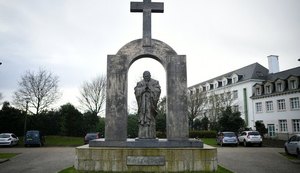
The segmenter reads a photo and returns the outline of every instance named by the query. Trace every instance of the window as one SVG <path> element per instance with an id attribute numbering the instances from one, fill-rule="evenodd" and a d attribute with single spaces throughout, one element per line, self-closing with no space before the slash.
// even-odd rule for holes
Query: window
<path id="1" fill-rule="evenodd" d="M 238 97 L 238 92 L 239 91 L 235 90 L 233 92 L 233 99 L 237 99 Z"/>
<path id="2" fill-rule="evenodd" d="M 279 111 L 282 110 L 286 110 L 285 100 L 283 99 L 279 99 L 281 100 L 277 100 L 278 109 Z"/>
<path id="3" fill-rule="evenodd" d="M 272 86 L 268 85 L 266 86 L 265 87 L 265 94 L 270 94 L 271 92 L 271 87 Z"/>
<path id="4" fill-rule="evenodd" d="M 273 111 L 273 101 L 266 101 L 266 111 L 268 112 Z"/>
<path id="5" fill-rule="evenodd" d="M 238 79 L 237 77 L 233 77 L 232 80 L 233 83 L 237 83 Z"/>
<path id="6" fill-rule="evenodd" d="M 288 131 L 287 124 L 287 120 L 279 120 L 279 130 L 282 132 L 287 132 Z"/>
<path id="7" fill-rule="evenodd" d="M 233 111 L 236 112 L 240 111 L 239 110 L 239 106 L 238 105 L 234 105 L 233 107 Z"/>
<path id="8" fill-rule="evenodd" d="M 296 132 L 300 132 L 300 119 L 294 119 L 293 121 L 292 119 L 293 125 L 293 131 Z"/>
<path id="9" fill-rule="evenodd" d="M 282 83 L 277 83 L 276 88 L 277 86 L 277 91 L 279 92 L 283 91 L 283 87 Z"/>
<path id="10" fill-rule="evenodd" d="M 215 83 L 214 86 L 215 89 L 218 88 L 218 83 Z"/>
<path id="11" fill-rule="evenodd" d="M 269 137 L 274 137 L 275 135 L 275 125 L 273 124 L 269 124 L 267 125 L 268 133 Z"/>
<path id="12" fill-rule="evenodd" d="M 290 80 L 290 89 L 297 89 L 297 85 L 296 80 Z"/>
<path id="13" fill-rule="evenodd" d="M 294 97 L 296 98 L 290 98 L 290 102 L 291 110 L 298 109 L 300 109 L 299 97 Z"/>
<path id="14" fill-rule="evenodd" d="M 200 92 L 199 88 L 196 89 L 196 94 L 199 94 Z"/>
<path id="15" fill-rule="evenodd" d="M 256 88 L 256 95 L 261 95 L 261 89 L 260 88 Z"/>
<path id="16" fill-rule="evenodd" d="M 259 112 L 257 113 L 262 112 L 262 102 L 258 102 L 257 104 L 256 102 L 256 112 Z"/>

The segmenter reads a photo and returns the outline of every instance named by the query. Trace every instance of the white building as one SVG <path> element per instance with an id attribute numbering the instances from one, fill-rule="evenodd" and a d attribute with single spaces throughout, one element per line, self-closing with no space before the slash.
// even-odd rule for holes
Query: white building
<path id="1" fill-rule="evenodd" d="M 264 123 L 268 130 L 268 137 L 283 139 L 287 139 L 290 135 L 296 133 L 300 133 L 300 81 L 300 67 L 295 68 L 291 69 L 285 71 L 269 74 L 264 82 L 255 84 L 253 87 L 253 95 L 252 95 L 254 115 L 254 121 L 260 121 Z"/>
<path id="2" fill-rule="evenodd" d="M 279 71 L 278 56 L 270 55 L 268 57 L 270 70 L 257 63 L 252 64 L 234 71 L 224 74 L 212 79 L 197 84 L 188 88 L 192 92 L 197 92 L 202 91 L 206 92 L 207 96 L 216 95 L 222 95 L 227 94 L 231 96 L 232 103 L 230 103 L 234 110 L 240 111 L 242 117 L 245 121 L 247 126 L 255 129 L 255 121 L 262 121 L 269 130 L 268 136 L 283 138 L 282 136 L 287 137 L 288 134 L 296 133 L 300 133 L 300 110 L 299 106 L 300 88 L 299 82 L 300 78 L 300 67 L 280 72 Z M 208 117 L 211 112 L 207 106 L 201 114 L 206 114 Z M 277 91 L 275 86 L 279 86 L 280 82 L 282 86 L 282 91 Z"/>

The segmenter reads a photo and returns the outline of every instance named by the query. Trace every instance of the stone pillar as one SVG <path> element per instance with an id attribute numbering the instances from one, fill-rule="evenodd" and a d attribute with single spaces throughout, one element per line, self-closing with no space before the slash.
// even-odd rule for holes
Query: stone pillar
<path id="1" fill-rule="evenodd" d="M 106 104 L 105 130 L 105 140 L 110 141 L 126 141 L 127 137 L 127 75 L 126 58 L 123 58 L 117 55 L 108 55 L 107 62 L 107 71 Z"/>
<path id="2" fill-rule="evenodd" d="M 187 140 L 189 135 L 188 124 L 187 98 L 187 90 L 186 57 L 185 55 L 174 55 L 176 56 L 170 57 L 169 62 L 167 68 L 167 118 L 166 116 L 167 122 L 167 140 Z"/>

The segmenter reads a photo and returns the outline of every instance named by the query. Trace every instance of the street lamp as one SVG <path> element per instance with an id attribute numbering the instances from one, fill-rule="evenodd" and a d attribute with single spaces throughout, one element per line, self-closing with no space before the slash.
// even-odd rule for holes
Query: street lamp
<path id="1" fill-rule="evenodd" d="M 27 119 L 28 105 L 30 99 L 29 98 L 25 98 L 26 105 L 25 114 L 24 127 L 24 141 L 25 139 L 26 132 L 27 126 Z"/>

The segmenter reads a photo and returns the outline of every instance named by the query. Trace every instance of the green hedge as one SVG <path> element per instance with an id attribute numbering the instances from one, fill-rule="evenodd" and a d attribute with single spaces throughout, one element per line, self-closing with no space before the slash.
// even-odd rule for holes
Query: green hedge
<path id="1" fill-rule="evenodd" d="M 216 138 L 217 132 L 215 131 L 190 131 L 189 133 L 189 137 L 192 138 Z"/>

